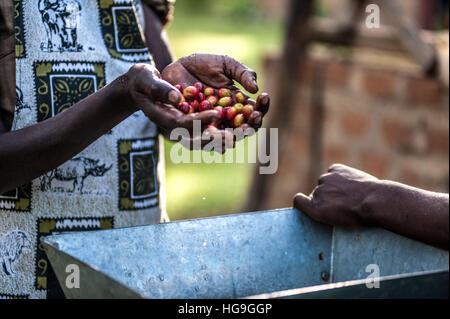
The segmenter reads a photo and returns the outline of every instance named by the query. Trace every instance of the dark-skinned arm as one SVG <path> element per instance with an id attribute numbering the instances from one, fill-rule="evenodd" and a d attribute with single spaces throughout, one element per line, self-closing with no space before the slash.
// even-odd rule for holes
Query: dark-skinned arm
<path id="1" fill-rule="evenodd" d="M 401 235 L 438 247 L 449 250 L 449 195 L 428 191 L 391 181 L 382 180 L 359 170 L 344 165 L 336 164 L 331 166 L 327 174 L 320 176 L 318 185 L 310 195 L 297 194 L 294 199 L 294 206 L 318 221 L 329 224 L 351 227 L 381 227 Z"/>
<path id="2" fill-rule="evenodd" d="M 57 167 L 81 151 L 98 138 L 124 119 L 133 113 L 134 109 L 125 104 L 119 103 L 120 97 L 118 93 L 120 84 L 114 82 L 76 104 L 64 112 L 54 117 L 39 123 L 17 131 L 7 132 L 0 135 L 0 193 L 4 192 L 21 185 Z"/>
<path id="3" fill-rule="evenodd" d="M 167 34 L 161 21 L 155 13 L 147 4 L 143 3 L 142 6 L 144 13 L 145 24 L 145 28 L 144 33 L 147 47 L 152 55 L 157 68 L 161 73 L 165 67 L 172 63 L 174 61 L 174 57 L 168 40 Z"/>
<path id="4" fill-rule="evenodd" d="M 64 112 L 42 122 L 17 131 L 0 133 L 0 194 L 23 184 L 59 166 L 77 154 L 116 125 L 141 108 L 147 116 L 159 126 L 167 131 L 180 126 L 191 130 L 193 120 L 200 120 L 206 123 L 217 120 L 218 114 L 215 110 L 196 114 L 185 115 L 171 105 L 177 105 L 180 100 L 179 92 L 170 84 L 160 79 L 159 71 L 146 64 L 136 64 L 130 70 L 100 90 L 72 106 Z"/>
<path id="5" fill-rule="evenodd" d="M 170 83 L 165 81 L 156 69 L 147 64 L 137 64 L 124 74 L 104 88 L 72 106 L 64 112 L 50 119 L 17 131 L 0 134 L 0 193 L 10 190 L 27 182 L 57 167 L 77 154 L 116 125 L 140 108 L 163 132 L 170 132 L 175 128 L 185 128 L 192 133 L 194 121 L 201 121 L 205 126 L 220 119 L 220 114 L 213 110 L 190 114 L 184 114 L 176 108 L 181 98 L 179 92 Z M 213 55 L 202 55 L 202 59 L 189 60 L 190 68 L 178 67 L 183 64 L 171 64 L 170 78 L 179 83 L 199 74 L 208 74 L 212 79 L 216 79 L 229 81 L 236 80 L 245 86 L 254 75 L 250 70 L 230 57 L 220 57 Z M 259 100 L 263 101 L 261 110 L 267 110 L 269 101 L 268 95 Z M 256 125 L 260 125 L 262 114 L 257 108 L 255 119 Z M 232 76 L 227 79 L 226 70 L 239 71 L 237 77 Z M 215 65 L 219 61 L 221 67 L 210 70 L 211 64 Z M 255 82 L 246 88 L 254 91 Z"/>

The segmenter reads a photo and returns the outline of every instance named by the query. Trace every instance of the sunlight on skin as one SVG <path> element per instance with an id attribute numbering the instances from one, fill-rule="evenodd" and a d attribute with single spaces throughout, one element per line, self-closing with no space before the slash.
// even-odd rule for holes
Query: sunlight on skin
<path id="1" fill-rule="evenodd" d="M 205 53 L 222 54 L 231 56 L 250 67 L 258 71 L 259 65 L 253 66 L 255 64 L 255 60 L 261 60 L 257 55 L 260 50 L 258 49 L 254 39 L 246 35 L 220 35 L 218 38 L 217 34 L 205 33 L 189 33 L 183 37 L 183 41 L 174 41 L 173 48 L 175 52 L 182 52 L 176 55 L 181 57 L 195 53 L 201 52 Z M 252 99 L 256 99 L 257 94 L 248 94 Z M 260 86 L 262 85 L 261 79 L 258 81 Z M 242 86 L 238 84 L 238 86 L 242 91 Z"/>
<path id="2" fill-rule="evenodd" d="M 257 39 L 248 35 L 220 35 L 219 38 L 216 34 L 204 33 L 190 33 L 183 37 L 184 41 L 176 41 L 173 47 L 174 47 L 175 52 L 182 52 L 181 56 L 183 56 L 198 52 L 221 54 L 228 55 L 233 57 L 256 71 L 260 74 L 260 62 L 262 58 L 259 54 L 261 54 L 261 44 L 257 43 Z M 258 94 L 248 94 L 252 99 L 256 99 Z M 264 84 L 260 76 L 258 81 L 261 88 Z M 238 85 L 239 86 L 242 90 L 242 86 Z"/>

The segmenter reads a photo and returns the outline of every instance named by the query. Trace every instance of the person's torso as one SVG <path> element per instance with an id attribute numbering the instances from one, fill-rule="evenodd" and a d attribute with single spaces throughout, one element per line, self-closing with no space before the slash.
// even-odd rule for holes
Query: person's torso
<path id="1" fill-rule="evenodd" d="M 161 184 L 160 171 L 158 129 L 140 110 L 108 132 L 80 153 L 59 167 L 20 187 L 0 195 L 0 298 L 34 298 L 57 297 L 61 292 L 48 260 L 39 242 L 41 237 L 61 232 L 95 230 L 157 223 L 166 220 L 165 211 L 160 209 L 160 192 Z M 100 89 L 126 71 L 136 62 L 153 63 L 140 29 L 135 8 L 131 0 L 55 0 L 23 1 L 15 0 L 16 101 L 12 131 L 44 121 L 62 112 L 80 100 Z"/>

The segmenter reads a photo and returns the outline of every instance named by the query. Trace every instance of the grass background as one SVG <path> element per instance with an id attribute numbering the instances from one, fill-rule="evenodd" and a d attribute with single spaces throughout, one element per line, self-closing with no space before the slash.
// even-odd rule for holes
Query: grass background
<path id="1" fill-rule="evenodd" d="M 176 58 L 197 52 L 224 54 L 232 56 L 256 71 L 258 75 L 258 82 L 261 93 L 264 89 L 264 76 L 261 63 L 264 56 L 267 52 L 279 49 L 282 39 L 282 24 L 279 18 L 261 11 L 254 0 L 177 0 L 173 23 L 166 29 Z M 166 141 L 165 146 L 167 202 L 167 210 L 171 220 L 177 220 L 220 215 L 241 212 L 244 204 L 253 173 L 254 165 L 249 163 L 237 164 L 205 164 L 174 164 L 170 159 L 170 151 L 174 144 Z M 237 148 L 246 148 L 248 141 L 238 142 Z"/>

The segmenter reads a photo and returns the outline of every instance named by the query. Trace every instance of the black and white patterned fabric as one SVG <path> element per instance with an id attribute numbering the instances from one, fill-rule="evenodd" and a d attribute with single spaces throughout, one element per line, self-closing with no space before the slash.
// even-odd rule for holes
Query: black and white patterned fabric
<path id="1" fill-rule="evenodd" d="M 168 220 L 164 210 L 163 185 L 163 163 L 160 159 L 158 129 L 140 110 L 108 132 L 79 154 L 59 167 L 20 187 L 0 195 L 0 298 L 52 298 L 61 297 L 61 290 L 40 242 L 41 237 L 62 232 L 95 230 L 157 223 Z M 14 0 L 15 7 L 16 53 L 16 90 L 17 102 L 12 130 L 17 130 L 46 120 L 66 110 L 85 97 L 94 93 L 126 71 L 136 62 L 153 64 L 152 58 L 145 44 L 138 12 L 132 0 Z"/>

